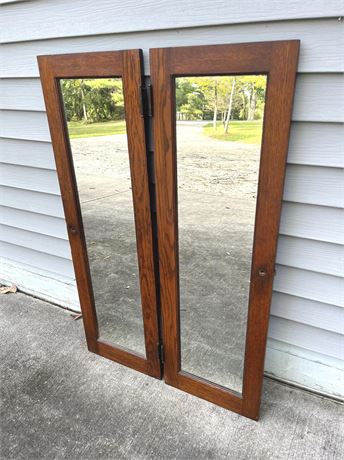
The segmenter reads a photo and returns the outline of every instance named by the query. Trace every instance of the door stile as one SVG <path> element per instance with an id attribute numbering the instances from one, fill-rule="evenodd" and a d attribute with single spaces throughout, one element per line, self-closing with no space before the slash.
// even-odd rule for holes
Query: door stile
<path id="1" fill-rule="evenodd" d="M 165 363 L 164 374 L 166 383 L 256 420 L 259 416 L 268 325 L 284 179 L 299 46 L 299 40 L 249 43 L 235 45 L 217 45 L 150 49 L 150 57 L 154 99 L 154 121 L 155 167 L 157 190 L 157 209 L 163 338 L 165 350 Z M 267 93 L 257 200 L 250 287 L 242 394 L 181 370 L 180 313 L 178 250 L 177 167 L 176 148 L 174 79 L 179 76 L 240 75 L 262 74 L 267 76 Z"/>
<path id="2" fill-rule="evenodd" d="M 42 85 L 64 209 L 85 330 L 86 338 L 89 350 L 127 366 L 155 377 L 161 378 L 161 373 L 158 347 L 159 341 L 156 289 L 156 277 L 154 265 L 153 240 L 147 165 L 147 156 L 145 134 L 145 122 L 140 112 L 142 77 L 142 54 L 140 50 L 121 51 L 44 56 L 39 56 L 38 60 Z M 146 356 L 119 346 L 115 346 L 100 339 L 85 238 L 73 162 L 59 85 L 59 80 L 69 78 L 110 78 L 121 77 L 123 82 L 129 156 L 132 185 L 140 285 Z"/>

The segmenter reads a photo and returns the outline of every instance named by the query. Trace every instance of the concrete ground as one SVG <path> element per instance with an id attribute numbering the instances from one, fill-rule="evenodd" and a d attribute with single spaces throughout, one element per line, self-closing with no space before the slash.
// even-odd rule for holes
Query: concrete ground
<path id="1" fill-rule="evenodd" d="M 151 460 L 176 459 L 233 459 L 334 460 L 344 459 L 344 405 L 266 379 L 264 387 L 260 422 L 255 422 L 175 389 L 163 383 L 88 352 L 85 344 L 82 321 L 75 321 L 68 312 L 36 299 L 18 293 L 0 296 L 1 410 L 0 418 L 1 438 L 0 458 L 5 459 L 115 459 Z"/>
<path id="2" fill-rule="evenodd" d="M 202 124 L 198 122 L 179 123 L 177 133 L 180 273 L 182 368 L 189 372 L 241 392 L 250 270 L 260 146 L 220 141 L 202 135 Z M 125 135 L 72 140 L 72 147 L 81 201 L 101 337 L 111 343 L 115 343 L 144 354 L 144 343 L 139 289 L 131 187 L 127 148 Z"/>

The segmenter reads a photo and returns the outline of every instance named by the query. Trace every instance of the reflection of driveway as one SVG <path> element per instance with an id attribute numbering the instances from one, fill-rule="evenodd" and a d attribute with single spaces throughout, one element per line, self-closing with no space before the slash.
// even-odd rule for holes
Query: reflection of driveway
<path id="1" fill-rule="evenodd" d="M 180 122 L 177 127 L 180 270 L 181 322 L 182 357 L 183 369 L 240 391 L 248 293 L 248 286 L 259 155 L 259 148 L 255 146 L 211 139 L 202 134 L 202 122 Z M 81 198 L 95 293 L 97 304 L 101 336 L 109 341 L 120 344 L 143 353 L 143 334 L 139 303 L 138 277 L 128 161 L 125 135 L 72 140 L 72 144 Z"/>
<path id="2" fill-rule="evenodd" d="M 208 192 L 238 196 L 255 194 L 256 188 L 255 183 L 259 157 L 259 147 L 255 145 L 217 140 L 201 134 L 204 122 L 185 122 L 177 126 L 177 147 L 180 164 L 178 172 L 180 188 L 187 189 L 191 191 Z M 193 178 L 191 182 L 187 179 Z"/>
<path id="3" fill-rule="evenodd" d="M 259 156 L 259 149 L 257 145 L 216 140 L 202 134 L 202 126 L 209 122 L 179 122 L 177 132 L 179 188 L 188 189 L 193 192 L 207 192 L 223 194 L 233 193 L 237 196 L 243 194 L 255 194 L 255 185 Z M 116 135 L 72 140 L 75 167 L 79 168 L 82 164 L 82 180 L 98 175 L 102 177 L 102 188 L 92 188 L 91 196 L 88 198 L 89 188 L 83 187 L 81 191 L 82 198 L 89 199 L 95 199 L 95 194 L 100 197 L 103 191 L 105 195 L 127 189 L 129 178 L 128 172 L 126 135 Z M 114 180 L 116 187 L 113 191 Z"/>

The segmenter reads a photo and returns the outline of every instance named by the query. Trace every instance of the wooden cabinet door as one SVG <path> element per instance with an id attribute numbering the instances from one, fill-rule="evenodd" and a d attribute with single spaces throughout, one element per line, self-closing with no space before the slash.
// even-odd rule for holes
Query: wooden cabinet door
<path id="1" fill-rule="evenodd" d="M 258 419 L 262 387 L 264 362 L 290 124 L 299 46 L 299 42 L 295 40 L 240 44 L 150 49 L 150 62 L 153 93 L 152 133 L 144 111 L 148 95 L 142 97 L 143 75 L 141 50 L 137 50 L 46 56 L 38 57 L 41 78 L 86 335 L 89 350 L 157 378 L 163 377 L 168 384 L 253 419 Z M 221 97 L 221 85 L 227 85 L 223 124 L 226 132 L 232 128 L 231 113 L 236 88 L 240 87 L 240 97 L 249 98 L 253 113 L 257 106 L 254 93 L 249 89 L 258 82 L 264 94 L 264 114 L 260 150 L 239 147 L 232 159 L 227 143 L 217 144 L 222 153 L 218 158 L 201 133 L 213 128 L 212 137 L 218 139 L 217 101 Z M 121 146 L 103 150 L 107 141 L 94 143 L 96 150 L 90 153 L 91 143 L 70 139 L 74 123 L 69 117 L 67 98 L 77 94 L 80 113 L 87 119 L 87 88 L 96 88 L 100 78 L 105 93 L 116 99 L 119 121 L 116 129 L 123 130 Z M 197 88 L 205 85 L 215 108 L 212 123 L 201 120 L 196 107 L 193 131 L 198 133 L 198 144 L 192 147 L 192 137 L 187 130 L 178 132 L 176 119 L 183 120 L 183 113 L 176 113 L 177 90 L 180 80 L 189 87 L 190 103 L 201 96 Z M 154 140 L 154 178 L 147 162 L 146 135 L 149 131 Z M 241 371 L 234 370 L 237 357 L 232 355 L 231 348 L 237 342 L 241 342 Z M 225 195 L 243 177 L 239 191 Z M 193 196 L 193 184 L 200 176 L 203 181 Z M 207 163 L 216 164 L 208 178 L 205 173 Z M 222 193 L 211 195 L 209 184 L 214 184 Z M 256 179 L 256 190 L 249 185 L 254 171 Z M 120 177 L 125 158 L 128 162 L 126 173 Z M 129 294 L 137 280 L 136 297 Z M 244 312 L 245 321 L 236 317 L 239 310 Z M 242 300 L 243 291 L 247 296 L 247 306 Z M 156 198 L 156 226 L 153 205 Z M 130 224 L 130 206 L 132 206 L 132 230 Z M 207 112 L 203 101 L 202 116 Z M 245 213 L 250 208 L 250 222 Z M 123 154 L 125 141 L 128 155 Z M 233 369 L 233 380 L 227 378 Z"/>
<path id="2" fill-rule="evenodd" d="M 268 325 L 282 196 L 299 45 L 299 41 L 278 41 L 232 45 L 221 45 L 150 49 L 150 60 L 154 102 L 154 117 L 153 121 L 154 137 L 160 282 L 162 317 L 162 333 L 165 353 L 164 376 L 166 383 L 251 418 L 258 419 L 259 413 Z M 180 77 L 228 76 L 259 75 L 265 76 L 267 83 L 264 122 L 261 148 L 252 253 L 248 293 L 247 328 L 244 332 L 243 369 L 242 388 L 239 392 L 214 381 L 211 376 L 207 378 L 185 369 L 182 359 L 181 330 L 181 316 L 190 306 L 188 302 L 181 303 L 180 226 L 180 212 L 178 198 L 181 185 L 177 188 L 178 167 L 182 163 L 177 146 L 179 142 L 176 138 L 176 79 Z M 199 283 L 191 294 L 198 299 L 194 307 L 202 306 L 208 294 Z M 190 204 L 189 211 L 194 203 L 205 203 L 205 194 L 199 193 Z M 197 236 L 189 239 L 188 245 L 193 247 L 193 254 L 198 252 Z M 203 323 L 202 328 L 209 336 L 217 334 L 216 328 L 211 331 Z M 203 223 L 198 220 L 189 222 L 195 231 Z M 199 338 L 194 349 L 194 355 L 198 353 L 203 339 Z M 218 328 L 226 327 L 219 318 L 213 318 Z M 188 275 L 191 285 L 193 272 L 197 267 L 193 265 Z M 216 232 L 209 232 L 209 243 L 217 236 Z M 199 156 L 199 166 L 210 152 Z M 183 218 L 187 218 L 187 211 L 183 211 Z M 216 260 L 211 267 L 216 271 Z M 214 306 L 210 303 L 203 311 Z M 197 148 L 203 152 L 201 142 Z M 206 360 L 211 363 L 211 353 Z M 233 238 L 241 239 L 233 232 Z M 221 367 L 221 362 L 217 360 L 216 365 Z M 214 374 L 219 370 L 213 366 Z"/>
<path id="3" fill-rule="evenodd" d="M 87 53 L 38 57 L 39 67 L 64 209 L 88 347 L 93 352 L 155 377 L 161 378 L 155 270 L 145 134 L 145 120 L 141 114 L 142 58 L 140 50 Z M 73 156 L 67 123 L 68 107 L 64 110 L 64 95 L 61 87 L 62 81 L 67 82 L 65 86 L 74 95 L 85 92 L 89 85 L 98 86 L 89 79 L 102 79 L 103 86 L 110 85 L 113 78 L 113 94 L 122 97 L 118 92 L 119 86 L 124 96 L 124 118 L 121 126 L 126 125 L 128 156 L 124 158 L 122 150 L 114 148 L 98 158 L 97 154 L 98 144 L 95 153 L 89 153 L 90 146 L 79 147 L 78 155 L 85 157 L 81 163 Z M 130 273 L 124 263 L 128 258 L 138 259 L 137 299 L 127 298 L 132 285 L 136 273 Z M 129 205 L 133 207 L 132 230 L 132 240 L 128 243 L 126 222 Z M 114 164 L 116 155 L 122 155 L 125 161 L 129 159 L 125 176 L 117 178 L 117 169 L 123 169 L 122 163 Z M 141 353 L 136 350 L 133 328 L 142 330 Z M 111 327 L 122 333 L 119 340 L 104 339 L 102 335 L 111 337 L 111 330 L 104 334 L 105 329 Z M 125 333 L 120 331 L 130 314 L 135 310 L 136 314 Z M 103 326 L 99 325 L 99 314 L 106 302 L 107 307 Z M 87 171 L 77 186 L 78 169 Z M 110 201 L 108 197 L 127 196 L 125 200 Z M 122 284 L 121 273 L 128 277 L 127 286 Z M 85 188 L 88 195 L 85 199 L 81 196 Z M 136 269 L 130 259 L 130 271 Z M 84 116 L 88 112 L 85 101 Z M 97 278 L 97 283 L 92 283 L 93 276 Z M 106 300 L 101 291 L 107 291 Z M 91 208 L 92 201 L 98 205 Z M 121 272 L 117 269 L 122 262 Z M 96 305 L 95 298 L 101 301 Z M 107 270 L 111 263 L 111 270 Z"/>

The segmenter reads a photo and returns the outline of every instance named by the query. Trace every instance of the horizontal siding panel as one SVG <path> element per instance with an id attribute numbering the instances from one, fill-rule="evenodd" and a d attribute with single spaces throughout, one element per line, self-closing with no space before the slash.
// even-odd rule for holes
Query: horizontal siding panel
<path id="1" fill-rule="evenodd" d="M 10 261 L 2 257 L 0 269 L 0 282 L 7 285 L 11 284 L 15 284 L 21 291 L 50 302 L 75 311 L 80 311 L 79 301 L 75 281 L 74 279 L 52 273 L 42 269 L 17 262 Z"/>
<path id="2" fill-rule="evenodd" d="M 9 187 L 0 186 L 0 204 L 4 206 L 10 207 L 41 214 L 57 217 L 64 218 L 64 212 L 61 197 L 57 195 L 48 194 L 26 190 Z"/>
<path id="3" fill-rule="evenodd" d="M 5 4 L 17 3 L 31 1 L 33 0 L 0 0 L 0 4 L 6 5 Z"/>
<path id="4" fill-rule="evenodd" d="M 289 201 L 310 204 L 320 205 L 334 207 L 343 207 L 344 203 L 344 192 L 343 171 L 332 168 L 322 168 L 302 166 L 288 165 L 287 170 L 284 197 L 284 201 Z M 6 186 L 59 195 L 60 191 L 56 172 L 52 170 L 47 170 L 7 164 L 1 164 L 2 185 Z"/>
<path id="5" fill-rule="evenodd" d="M 322 166 L 344 167 L 344 155 L 341 153 L 344 152 L 344 124 L 340 123 L 315 123 L 293 122 L 291 128 L 288 157 L 288 163 Z"/>
<path id="6" fill-rule="evenodd" d="M 292 119 L 298 121 L 313 121 L 344 122 L 344 74 L 323 75 L 311 74 L 302 74 L 297 76 L 296 84 L 293 111 Z"/>
<path id="7" fill-rule="evenodd" d="M 344 307 L 344 278 L 318 273 L 311 271 L 293 268 L 280 265 L 276 265 L 276 274 L 273 285 L 273 290 L 279 292 L 304 298 L 341 307 Z"/>
<path id="8" fill-rule="evenodd" d="M 45 111 L 45 108 L 41 84 L 39 78 L 24 78 L 22 79 L 6 79 L 0 80 L 0 109 L 15 110 Z"/>
<path id="9" fill-rule="evenodd" d="M 293 164 L 299 164 L 319 166 L 344 167 L 344 155 L 339 154 L 344 150 L 344 124 L 340 123 L 319 123 L 293 122 L 291 128 L 288 158 L 288 163 Z M 0 136 L 11 139 L 38 141 L 42 143 L 51 141 L 46 112 L 15 111 L 5 110 L 0 113 L 1 126 L 0 127 Z M 53 162 L 52 149 L 51 145 L 46 147 L 38 146 L 38 151 L 43 155 L 45 150 L 52 152 L 49 160 L 45 159 L 42 168 L 47 161 L 51 164 Z M 33 144 L 27 145 L 33 150 L 37 147 Z M 35 154 L 28 152 L 28 157 Z"/>
<path id="10" fill-rule="evenodd" d="M 37 233 L 36 233 L 5 225 L 0 225 L 0 239 L 4 242 L 31 249 L 57 257 L 71 260 L 71 253 L 69 241 Z"/>
<path id="11" fill-rule="evenodd" d="M 0 254 L 9 261 L 22 263 L 40 269 L 44 268 L 45 270 L 63 277 L 75 278 L 72 261 L 64 258 L 62 258 L 28 248 L 0 241 Z"/>
<path id="12" fill-rule="evenodd" d="M 3 224 L 1 231 L 0 238 L 4 241 L 44 252 L 66 258 L 71 258 L 70 249 L 64 221 L 48 217 L 33 221 L 32 214 L 21 211 L 11 210 L 4 207 L 1 211 L 1 220 Z M 337 276 L 344 275 L 343 264 L 344 256 L 344 248 L 338 245 L 296 238 L 281 236 L 279 240 L 277 256 L 277 263 L 282 265 L 335 275 Z M 24 216 L 30 217 L 25 221 Z"/>
<path id="13" fill-rule="evenodd" d="M 6 164 L 0 164 L 1 172 L 1 182 L 3 186 L 20 188 L 34 191 L 38 191 L 51 194 L 60 195 L 60 191 L 56 171 L 30 167 Z"/>
<path id="14" fill-rule="evenodd" d="M 328 168 L 308 166 L 292 165 L 287 166 L 285 184 L 283 199 L 286 201 L 299 202 L 318 205 L 337 207 L 344 208 L 344 171 L 339 168 Z"/>
<path id="15" fill-rule="evenodd" d="M 52 2 L 38 2 L 22 3 L 4 8 L 0 24 L 3 30 L 1 38 L 1 42 L 11 42 L 27 40 L 39 40 L 45 38 L 65 37 L 100 34 L 182 28 L 210 25 L 246 23 L 252 22 L 327 17 L 337 17 L 344 13 L 340 0 L 328 0 L 325 7 L 323 0 L 304 0 L 301 9 L 298 0 L 275 0 L 269 3 L 259 2 L 255 0 L 242 0 L 238 2 L 223 2 L 223 0 L 213 0 L 210 7 L 209 2 L 205 0 L 198 0 L 196 9 L 193 0 L 158 1 L 150 0 L 114 2 L 113 0 L 100 0 L 96 2 L 89 0 L 56 0 Z"/>
<path id="16" fill-rule="evenodd" d="M 297 203 L 283 203 L 280 230 L 280 234 L 284 235 L 321 240 L 338 244 L 343 243 L 344 237 L 344 211 L 339 209 L 319 206 L 305 205 Z M 44 225 L 44 217 L 58 217 L 64 221 L 64 214 L 61 199 L 59 196 L 13 188 L 4 187 L 0 195 L 0 202 L 3 206 L 7 206 L 8 212 L 14 212 L 17 210 L 30 211 L 33 215 L 37 215 L 37 222 L 42 222 L 43 233 L 50 230 L 50 226 Z M 9 219 L 9 225 L 12 225 L 14 217 Z M 31 225 L 31 220 L 28 216 L 28 225 Z M 28 229 L 33 231 L 36 226 Z M 62 237 L 60 231 L 57 236 Z M 24 220 L 20 218 L 20 223 Z"/>
<path id="17" fill-rule="evenodd" d="M 144 54 L 145 68 L 145 74 L 149 73 L 149 64 L 148 60 L 149 48 L 224 43 L 238 43 L 277 40 L 297 39 L 301 40 L 300 54 L 298 72 L 343 72 L 344 66 L 343 28 L 344 24 L 335 19 L 314 20 L 240 25 L 193 28 L 183 30 L 157 31 L 138 33 L 107 35 L 90 37 L 57 39 L 34 42 L 15 43 L 3 45 L 0 50 L 2 63 L 2 67 L 0 76 L 6 78 L 27 77 L 38 77 L 37 55 L 99 51 L 107 51 L 136 48 L 141 48 Z M 55 24 L 60 23 L 52 16 Z M 72 25 L 74 30 L 78 22 Z M 210 8 L 208 3 L 208 12 L 214 8 Z M 93 27 L 92 21 L 92 28 L 88 27 L 89 32 Z"/>
<path id="18" fill-rule="evenodd" d="M 0 223 L 6 225 L 24 230 L 54 237 L 65 240 L 68 240 L 66 225 L 64 218 L 60 218 L 31 212 L 3 206 L 0 206 Z"/>
<path id="19" fill-rule="evenodd" d="M 47 116 L 45 112 L 12 111 L 0 111 L 0 137 L 9 138 L 40 141 L 43 142 L 51 142 Z"/>
<path id="20" fill-rule="evenodd" d="M 278 317 L 301 323 L 341 334 L 344 334 L 344 309 L 342 308 L 327 304 L 313 301 L 301 298 L 280 293 L 274 292 L 273 294 L 271 308 L 271 313 L 274 317 Z"/>
<path id="21" fill-rule="evenodd" d="M 25 246 L 62 257 L 70 257 L 69 243 L 64 221 L 60 219 L 3 207 L 1 210 L 1 221 L 4 225 L 2 236 L 3 241 Z M 330 274 L 338 276 L 343 275 L 344 248 L 342 246 L 328 243 L 284 236 L 280 236 L 279 240 L 277 256 L 277 263 L 287 266 L 324 273 Z"/>
<path id="22" fill-rule="evenodd" d="M 336 276 L 342 276 L 344 279 L 344 246 L 335 244 L 284 236 L 280 236 L 278 242 L 278 247 L 276 259 L 277 263 L 286 266 L 315 271 L 320 273 L 324 273 Z"/>
<path id="23" fill-rule="evenodd" d="M 0 138 L 0 162 L 25 166 L 56 170 L 56 169 L 52 145 L 46 142 L 33 141 L 29 141 L 17 139 Z"/>
<path id="24" fill-rule="evenodd" d="M 286 235 L 323 241 L 333 243 L 344 244 L 344 210 L 342 209 L 296 203 L 283 202 L 279 234 Z"/>
<path id="25" fill-rule="evenodd" d="M 300 121 L 344 122 L 344 78 L 342 74 L 298 74 L 296 82 L 296 89 L 294 101 L 293 120 Z M 15 110 L 45 111 L 45 107 L 40 80 L 31 78 L 32 79 L 3 79 L 0 83 L 0 109 Z M 16 97 L 12 97 L 15 93 Z"/>
<path id="26" fill-rule="evenodd" d="M 310 391 L 315 391 L 323 395 L 344 400 L 344 388 L 343 384 L 344 374 L 344 361 L 320 353 L 314 352 L 273 339 L 269 339 L 267 343 L 265 366 L 265 374 L 279 379 L 290 384 L 300 386 Z"/>
<path id="27" fill-rule="evenodd" d="M 343 359 L 344 351 L 344 335 L 335 333 L 317 328 L 316 331 L 313 327 L 280 318 L 272 317 L 270 318 L 269 333 L 269 337 L 273 339 L 277 340 L 315 352 L 321 353 L 338 359 Z"/>

